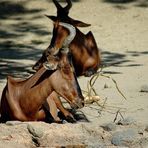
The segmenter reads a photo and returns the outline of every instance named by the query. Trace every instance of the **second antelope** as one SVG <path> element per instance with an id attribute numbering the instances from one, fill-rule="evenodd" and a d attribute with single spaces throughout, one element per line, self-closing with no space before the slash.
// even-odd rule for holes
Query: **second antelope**
<path id="1" fill-rule="evenodd" d="M 58 33 L 61 37 L 62 36 L 64 31 L 62 30 L 57 30 L 55 25 L 57 21 L 66 23 L 70 24 L 74 26 L 76 30 L 76 34 L 74 38 L 70 44 L 69 45 L 70 50 L 72 55 L 72 58 L 74 66 L 76 73 L 77 76 L 85 75 L 86 76 L 90 76 L 95 73 L 98 69 L 101 63 L 101 59 L 100 52 L 98 48 L 94 37 L 91 31 L 89 31 L 86 35 L 81 32 L 77 27 L 86 27 L 90 25 L 81 21 L 73 19 L 68 16 L 70 8 L 71 8 L 72 4 L 70 0 L 66 0 L 68 4 L 63 8 L 56 0 L 53 0 L 54 3 L 57 9 L 57 16 L 46 16 L 49 18 L 54 22 L 53 36 L 51 42 L 51 43 L 49 46 L 44 52 L 42 56 L 36 63 L 33 67 L 33 69 L 38 70 L 46 60 L 46 58 L 50 53 L 51 55 L 51 48 L 55 46 L 54 43 L 54 37 L 56 32 L 60 32 Z"/>

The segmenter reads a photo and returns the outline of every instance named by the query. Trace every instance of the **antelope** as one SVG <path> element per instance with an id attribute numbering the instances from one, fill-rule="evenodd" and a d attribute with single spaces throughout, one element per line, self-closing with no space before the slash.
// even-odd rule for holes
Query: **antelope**
<path id="1" fill-rule="evenodd" d="M 56 101 L 49 97 L 54 92 L 63 97 L 70 105 L 72 109 L 80 108 L 84 106 L 84 98 L 82 94 L 81 90 L 74 72 L 73 66 L 70 60 L 68 52 L 69 52 L 67 43 L 71 42 L 71 40 L 75 35 L 75 28 L 68 24 L 56 22 L 58 27 L 58 29 L 64 29 L 64 33 L 58 42 L 59 36 L 56 39 L 56 45 L 53 50 L 58 47 L 58 53 L 56 53 L 55 58 L 51 56 L 43 65 L 39 70 L 30 77 L 26 79 L 21 79 L 17 80 L 10 76 L 7 77 L 7 83 L 2 93 L 1 102 L 1 109 L 0 107 L 1 115 L 1 122 L 5 122 L 9 120 L 32 121 L 44 121 L 48 118 L 47 116 L 45 108 L 47 104 L 50 109 L 49 111 L 55 120 L 59 120 L 55 112 L 57 108 L 56 107 Z M 74 118 L 67 110 L 67 117 Z M 54 61 L 54 67 L 52 70 L 50 61 Z"/>
<path id="2" fill-rule="evenodd" d="M 86 35 L 81 32 L 77 27 L 86 27 L 91 25 L 81 21 L 73 19 L 72 18 L 68 16 L 70 8 L 72 7 L 72 4 L 70 0 L 66 0 L 68 4 L 63 8 L 56 0 L 53 0 L 54 3 L 57 9 L 57 16 L 45 15 L 49 18 L 54 22 L 58 21 L 70 24 L 74 26 L 76 30 L 76 34 L 74 38 L 70 44 L 69 45 L 70 51 L 72 55 L 72 59 L 75 70 L 77 76 L 85 75 L 86 76 L 90 76 L 94 74 L 98 69 L 101 63 L 101 59 L 100 52 L 98 48 L 94 37 L 92 32 L 90 30 Z M 33 67 L 34 70 L 38 70 L 46 60 L 46 58 L 50 53 L 51 55 L 51 47 L 54 46 L 53 43 L 54 38 L 52 36 L 51 42 L 49 46 L 43 53 L 41 58 L 37 61 Z M 55 28 L 55 26 L 54 24 L 53 34 L 57 31 Z M 59 33 L 61 35 L 63 31 L 61 29 Z"/>
<path id="3" fill-rule="evenodd" d="M 72 7 L 72 4 L 70 0 L 66 0 L 68 4 L 64 7 L 63 7 L 55 0 L 53 0 L 54 3 L 57 9 L 57 16 L 45 15 L 54 22 L 53 35 L 51 42 L 49 46 L 43 53 L 41 58 L 37 61 L 33 67 L 33 69 L 37 71 L 41 66 L 42 68 L 43 63 L 47 61 L 47 58 L 45 58 L 50 56 L 48 55 L 53 55 L 54 51 L 55 53 L 59 52 L 55 50 L 56 51 L 50 50 L 53 49 L 58 49 L 58 47 L 54 48 L 52 48 L 55 44 L 55 34 L 61 37 L 63 32 L 62 30 L 58 30 L 58 28 L 55 24 L 56 21 L 67 23 L 72 25 L 76 30 L 76 34 L 75 36 L 69 45 L 70 53 L 71 51 L 72 60 L 75 70 L 77 76 L 82 76 L 82 75 L 86 76 L 90 76 L 94 74 L 98 69 L 101 64 L 101 59 L 100 52 L 98 48 L 94 37 L 92 32 L 90 30 L 86 35 L 81 32 L 77 27 L 87 27 L 91 25 L 81 21 L 73 19 L 72 18 L 68 16 L 70 8 Z M 57 108 L 65 115 L 65 117 L 71 117 L 72 116 L 63 106 L 59 98 L 59 95 L 54 92 L 51 96 L 56 104 Z M 55 67 L 52 65 L 54 65 L 51 61 L 51 68 Z M 71 118 L 70 118 L 70 122 L 72 121 Z"/>

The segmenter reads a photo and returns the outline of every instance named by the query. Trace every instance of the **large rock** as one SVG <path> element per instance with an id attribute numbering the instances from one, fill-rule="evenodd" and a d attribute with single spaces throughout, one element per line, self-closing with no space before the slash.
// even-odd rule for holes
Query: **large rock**
<path id="1" fill-rule="evenodd" d="M 92 147 L 96 147 L 103 148 L 104 146 L 101 135 L 100 130 L 101 132 L 101 128 L 99 127 L 91 126 L 91 124 L 85 124 L 82 123 L 78 124 L 64 124 L 60 125 L 54 124 L 50 125 L 50 126 L 46 132 L 46 134 L 42 137 L 44 138 L 39 139 L 40 146 L 43 147 L 80 147 L 87 147 L 85 146 Z"/>
<path id="2" fill-rule="evenodd" d="M 32 141 L 32 138 L 28 131 L 26 127 L 28 125 L 24 123 L 22 124 L 17 124 L 15 125 L 14 123 L 13 126 L 9 126 L 7 125 L 11 125 L 13 124 L 0 124 L 0 148 L 27 148 L 34 147 L 34 145 Z"/>
<path id="3" fill-rule="evenodd" d="M 32 126 L 34 125 L 28 124 L 27 128 L 30 134 L 32 134 L 33 138 L 34 137 L 40 138 L 43 137 L 43 131 L 39 128 L 35 128 Z"/>
<path id="4" fill-rule="evenodd" d="M 54 124 L 49 124 L 42 122 L 25 122 L 17 124 L 11 123 L 7 125 L 5 124 L 0 124 L 0 148 L 23 148 L 46 147 L 63 147 L 68 148 L 72 147 L 77 148 L 83 148 L 87 147 L 94 148 L 103 148 L 114 147 L 114 145 L 118 146 L 119 147 L 127 146 L 127 147 L 132 145 L 129 144 L 132 144 L 136 146 L 134 147 L 139 147 L 142 142 L 143 147 L 144 145 L 145 147 L 148 143 L 146 130 L 143 130 L 140 135 L 138 131 L 140 127 L 135 124 L 130 125 L 130 129 L 128 126 L 121 126 L 115 125 L 111 123 L 104 125 L 104 128 L 100 127 L 97 123 L 91 122 L 87 123 L 82 122 L 78 122 L 74 124 L 68 123 L 64 124 L 60 124 L 52 123 Z M 7 126 L 10 125 L 12 126 Z"/>
<path id="5" fill-rule="evenodd" d="M 97 125 L 96 125 L 89 123 L 68 124 L 70 123 L 63 124 L 59 124 L 53 123 L 54 124 L 49 124 L 42 122 L 25 122 L 27 123 L 19 124 L 9 124 L 14 126 L 9 126 L 5 124 L 0 124 L 0 148 L 10 148 L 10 145 L 12 145 L 11 148 L 19 148 L 19 147 L 23 148 L 42 147 L 93 147 L 105 148 L 105 144 L 102 139 L 103 129 Z"/>
<path id="6" fill-rule="evenodd" d="M 129 128 L 131 129 L 128 129 L 124 131 L 115 132 L 113 135 L 112 140 L 111 139 L 112 144 L 116 145 L 117 146 L 131 146 L 129 145 L 133 143 L 137 140 L 138 134 L 137 130 L 133 129 Z"/>

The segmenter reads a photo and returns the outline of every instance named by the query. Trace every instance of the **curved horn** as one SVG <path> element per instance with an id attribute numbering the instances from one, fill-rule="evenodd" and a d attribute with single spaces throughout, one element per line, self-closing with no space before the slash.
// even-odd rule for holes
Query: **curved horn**
<path id="1" fill-rule="evenodd" d="M 63 44 L 63 47 L 66 48 L 68 47 L 71 42 L 74 38 L 76 34 L 76 30 L 75 27 L 67 23 L 61 22 L 58 24 L 66 28 L 67 30 L 68 28 L 69 34 L 67 38 L 66 38 Z"/>
<path id="2" fill-rule="evenodd" d="M 57 9 L 57 10 L 62 9 L 62 6 L 55 0 L 53 0 L 53 2 L 55 5 Z"/>
<path id="3" fill-rule="evenodd" d="M 66 0 L 67 4 L 68 2 L 67 6 L 64 7 L 64 9 L 66 12 L 70 12 L 69 11 L 72 6 L 72 4 L 71 0 Z"/>
<path id="4" fill-rule="evenodd" d="M 71 0 L 66 0 L 67 4 L 64 8 L 61 6 L 57 0 L 52 0 L 55 5 L 57 9 L 57 16 L 60 17 L 66 15 L 67 16 L 69 12 L 69 10 L 72 6 L 72 4 Z"/>

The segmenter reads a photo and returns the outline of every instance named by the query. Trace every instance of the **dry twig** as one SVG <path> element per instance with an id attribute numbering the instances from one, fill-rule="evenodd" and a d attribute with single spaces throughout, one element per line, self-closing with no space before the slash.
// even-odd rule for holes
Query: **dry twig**
<path id="1" fill-rule="evenodd" d="M 102 108 L 100 109 L 99 110 L 100 115 L 101 113 L 105 108 L 105 106 L 106 106 L 110 107 L 106 110 L 113 110 L 113 108 L 118 108 L 118 110 L 116 113 L 114 112 L 115 115 L 116 114 L 114 121 L 115 122 L 117 118 L 118 115 L 120 114 L 121 117 L 123 118 L 123 117 L 120 111 L 121 109 L 120 107 L 116 107 L 110 106 L 106 104 L 107 100 L 107 99 L 106 97 L 103 103 L 101 103 L 97 102 L 101 99 L 100 98 L 96 91 L 94 86 L 96 82 L 99 77 L 100 76 L 111 79 L 115 85 L 116 88 L 120 95 L 126 100 L 127 100 L 125 96 L 121 91 L 118 86 L 117 82 L 111 77 L 103 74 L 104 73 L 100 73 L 102 72 L 102 68 L 101 70 L 97 72 L 97 73 L 93 75 L 87 83 L 87 90 L 83 90 L 83 91 L 85 95 L 85 102 L 86 104 L 90 104 L 95 102 L 97 105 L 98 106 Z"/>
<path id="2" fill-rule="evenodd" d="M 124 118 L 122 114 L 121 115 L 120 108 L 116 113 L 116 115 L 113 121 L 114 123 L 117 119 L 117 118 L 119 114 L 122 118 L 123 120 Z"/>

